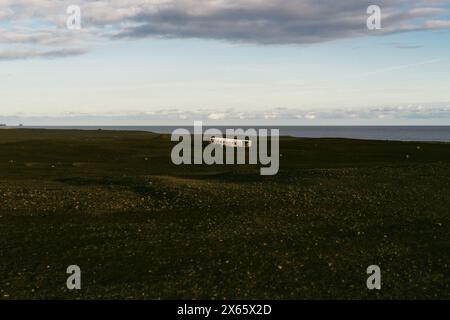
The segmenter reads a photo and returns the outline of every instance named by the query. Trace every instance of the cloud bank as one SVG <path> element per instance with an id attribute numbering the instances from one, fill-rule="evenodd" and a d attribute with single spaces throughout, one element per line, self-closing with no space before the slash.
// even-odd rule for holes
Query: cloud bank
<path id="1" fill-rule="evenodd" d="M 175 38 L 180 39 L 191 38 L 210 39 L 238 43 L 245 43 L 265 45 L 300 45 L 374 35 L 378 36 L 403 32 L 450 29 L 448 1 L 436 0 L 381 0 L 377 1 L 359 0 L 192 0 L 80 0 L 76 2 L 82 9 L 82 31 L 67 31 L 66 26 L 66 8 L 74 3 L 70 0 L 1 0 L 0 5 L 0 44 L 14 45 L 21 44 L 58 47 L 57 50 L 72 49 L 77 46 L 87 47 L 90 41 L 100 39 Z M 372 4 L 378 4 L 382 10 L 382 30 L 370 31 L 366 28 L 367 7 Z M 27 54 L 19 53 L 10 59 L 19 59 Z"/>
<path id="2" fill-rule="evenodd" d="M 181 124 L 192 125 L 194 121 L 204 121 L 205 123 L 263 125 L 267 123 L 295 125 L 301 124 L 312 125 L 323 123 L 348 124 L 375 123 L 399 123 L 418 124 L 437 119 L 448 124 L 450 120 L 450 103 L 446 104 L 396 106 L 374 107 L 362 110 L 346 108 L 327 110 L 312 110 L 279 108 L 257 111 L 241 111 L 233 109 L 224 110 L 219 113 L 213 110 L 201 109 L 188 111 L 175 109 L 163 109 L 156 111 L 143 112 L 91 113 L 70 113 L 55 115 L 10 114 L 0 116 L 0 123 L 15 124 L 21 123 L 30 124 L 43 124 L 48 125 L 57 124 L 90 125 L 108 124 L 115 125 L 142 125 Z"/>
<path id="3" fill-rule="evenodd" d="M 88 49 L 78 48 L 73 49 L 61 49 L 46 51 L 36 51 L 32 50 L 26 51 L 4 51 L 0 52 L 0 61 L 5 60 L 18 60 L 36 58 L 60 58 L 73 56 L 82 55 L 88 52 Z"/>

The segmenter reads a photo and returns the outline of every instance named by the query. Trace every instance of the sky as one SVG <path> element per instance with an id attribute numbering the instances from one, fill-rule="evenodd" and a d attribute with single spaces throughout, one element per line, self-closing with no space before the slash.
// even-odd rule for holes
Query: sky
<path id="1" fill-rule="evenodd" d="M 310 125 L 367 124 L 450 125 L 450 1 L 432 0 L 342 0 L 338 1 L 298 0 L 98 0 L 0 0 L 0 123 L 53 124 L 191 124 L 195 120 L 223 124 L 306 124 Z M 77 5 L 81 11 L 81 30 L 67 29 L 67 7 Z M 369 5 L 378 5 L 381 10 L 381 30 L 368 30 L 367 25 Z"/>

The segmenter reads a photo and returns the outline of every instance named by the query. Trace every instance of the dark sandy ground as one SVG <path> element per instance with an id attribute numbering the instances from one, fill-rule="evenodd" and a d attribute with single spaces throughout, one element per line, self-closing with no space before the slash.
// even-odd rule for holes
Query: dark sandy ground
<path id="1" fill-rule="evenodd" d="M 281 138 L 281 172 L 275 177 L 261 177 L 257 166 L 174 166 L 170 160 L 171 141 L 169 136 L 140 132 L 29 130 L 0 130 L 0 299 L 49 298 L 209 299 L 318 299 L 429 298 L 450 299 L 450 144 L 429 143 Z M 66 287 L 66 267 L 73 264 L 80 265 L 82 272 L 82 290 L 70 292 Z M 382 269 L 382 290 L 370 292 L 366 287 L 366 268 L 374 263 Z"/>

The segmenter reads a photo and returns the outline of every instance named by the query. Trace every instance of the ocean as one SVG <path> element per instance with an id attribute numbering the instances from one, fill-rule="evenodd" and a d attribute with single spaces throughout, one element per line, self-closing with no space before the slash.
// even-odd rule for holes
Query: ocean
<path id="1" fill-rule="evenodd" d="M 280 130 L 280 135 L 287 136 L 310 138 L 339 138 L 358 139 L 381 140 L 414 141 L 425 141 L 450 142 L 450 126 L 290 126 L 264 127 L 253 127 L 256 129 L 266 128 L 268 129 L 275 128 Z M 94 130 L 100 129 L 105 130 L 145 131 L 169 134 L 174 130 L 181 127 L 186 128 L 192 131 L 192 127 L 186 126 L 34 126 L 26 128 L 67 129 Z M 236 127 L 230 126 L 215 126 L 224 132 L 227 128 L 241 128 L 246 129 L 250 127 L 240 126 Z M 202 128 L 205 129 L 209 128 L 207 125 Z"/>

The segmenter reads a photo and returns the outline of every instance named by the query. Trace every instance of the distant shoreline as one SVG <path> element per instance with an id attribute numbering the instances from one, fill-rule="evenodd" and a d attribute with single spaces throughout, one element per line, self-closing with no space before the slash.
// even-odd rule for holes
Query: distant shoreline
<path id="1" fill-rule="evenodd" d="M 327 139 L 331 138 L 342 139 L 370 140 L 383 141 L 401 141 L 440 142 L 450 142 L 450 126 L 253 126 L 231 126 L 222 125 L 220 126 L 204 126 L 204 130 L 211 128 L 217 128 L 223 130 L 230 128 L 243 128 L 241 129 L 255 128 L 280 129 L 280 135 L 299 138 L 322 138 Z M 1 126 L 0 129 L 36 129 L 59 130 L 80 130 L 93 131 L 98 130 L 121 131 L 134 131 L 151 132 L 161 134 L 170 134 L 174 129 L 181 128 L 192 129 L 192 126 L 173 126 L 169 125 L 157 126 L 107 126 L 97 125 L 75 126 Z"/>

